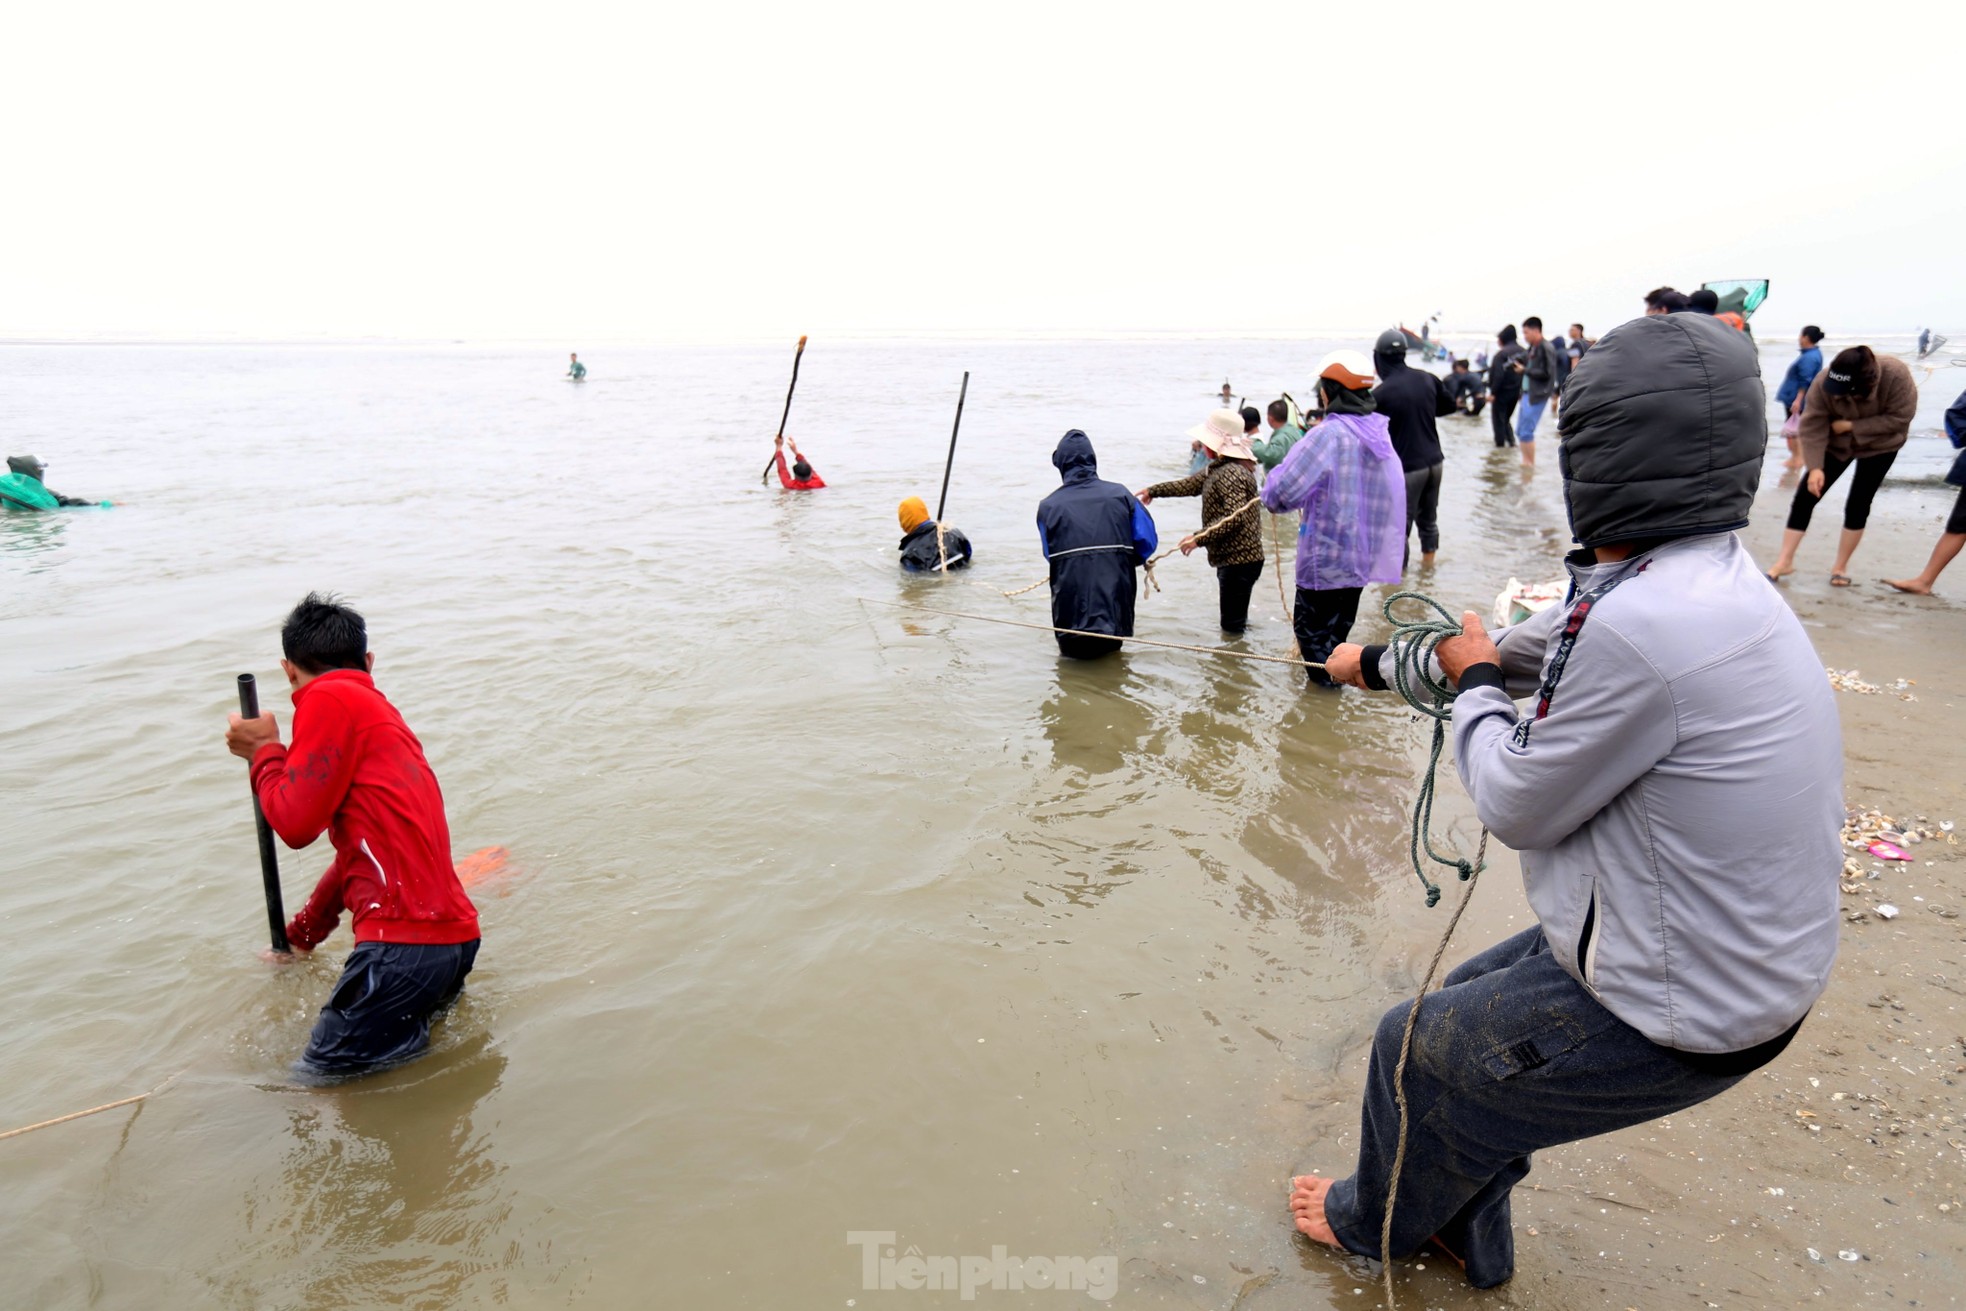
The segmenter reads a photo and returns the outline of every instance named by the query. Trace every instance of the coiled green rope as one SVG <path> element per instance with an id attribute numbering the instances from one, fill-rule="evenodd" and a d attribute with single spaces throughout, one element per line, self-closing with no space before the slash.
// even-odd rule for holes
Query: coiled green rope
<path id="1" fill-rule="evenodd" d="M 1410 854 L 1413 868 L 1425 890 L 1428 908 L 1437 905 L 1442 889 L 1429 879 L 1421 859 L 1422 851 L 1434 863 L 1454 869 L 1463 883 L 1474 877 L 1478 865 L 1466 859 L 1442 854 L 1434 848 L 1430 833 L 1437 772 L 1444 747 L 1456 689 L 1433 673 L 1432 661 L 1439 644 L 1462 633 L 1460 622 L 1439 602 L 1419 592 L 1401 591 L 1385 599 L 1382 612 L 1392 625 L 1393 689 L 1413 710 L 1435 721 L 1430 756 L 1414 805 Z M 1403 601 L 1415 601 L 1439 616 L 1402 620 L 1394 614 L 1395 605 Z"/>

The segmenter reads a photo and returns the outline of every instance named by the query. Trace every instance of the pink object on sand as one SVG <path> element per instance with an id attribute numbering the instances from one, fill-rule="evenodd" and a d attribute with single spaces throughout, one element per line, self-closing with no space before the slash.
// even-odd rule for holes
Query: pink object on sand
<path id="1" fill-rule="evenodd" d="M 1883 860 L 1910 861 L 1914 858 L 1901 848 L 1890 842 L 1879 839 L 1869 843 L 1867 849 L 1873 856 Z"/>

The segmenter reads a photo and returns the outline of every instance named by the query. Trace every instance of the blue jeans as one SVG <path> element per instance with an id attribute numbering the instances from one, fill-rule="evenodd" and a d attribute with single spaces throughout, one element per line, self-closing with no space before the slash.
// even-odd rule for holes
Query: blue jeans
<path id="1" fill-rule="evenodd" d="M 1526 391 L 1516 416 L 1516 437 L 1521 444 L 1529 444 L 1534 442 L 1537 427 L 1551 399 L 1547 396 L 1541 401 L 1530 400 Z"/>
<path id="2" fill-rule="evenodd" d="M 1405 1078 L 1410 1118 L 1407 1153 L 1397 1196 L 1391 1248 L 1396 1256 L 1411 1255 L 1434 1236 L 1466 1264 L 1468 1279 L 1477 1289 L 1500 1285 L 1514 1274 L 1509 1192 L 1530 1171 L 1530 1152 L 1645 1122 L 1710 1099 L 1746 1075 L 1708 1073 L 1648 1039 L 1605 1009 L 1556 963 L 1538 926 L 1499 943 L 1454 969 L 1424 1004 Z M 1352 1252 L 1378 1259 L 1388 1179 L 1397 1146 L 1399 1119 L 1392 1081 L 1410 1001 L 1388 1011 L 1378 1026 L 1367 1076 L 1357 1171 L 1332 1186 L 1326 1197 L 1326 1216 L 1340 1241 Z"/>

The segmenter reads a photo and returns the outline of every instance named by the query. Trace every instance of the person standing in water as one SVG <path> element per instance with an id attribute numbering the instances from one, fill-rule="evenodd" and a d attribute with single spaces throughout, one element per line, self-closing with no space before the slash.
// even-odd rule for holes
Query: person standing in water
<path id="1" fill-rule="evenodd" d="M 1526 349 L 1511 367 L 1522 377 L 1525 393 L 1516 421 L 1515 432 L 1524 465 L 1534 465 L 1534 444 L 1540 419 L 1561 385 L 1563 371 L 1561 357 L 1555 346 L 1544 338 L 1540 317 L 1530 316 L 1521 321 Z"/>
<path id="2" fill-rule="evenodd" d="M 1237 428 L 1254 410 L 1246 410 L 1241 420 L 1233 410 L 1217 410 L 1190 432 L 1215 456 L 1204 474 L 1154 485 L 1136 494 L 1141 505 L 1150 506 L 1157 497 L 1201 496 L 1202 530 L 1184 537 L 1179 544 L 1184 555 L 1205 544 L 1209 563 L 1218 574 L 1220 624 L 1223 632 L 1238 636 L 1246 630 L 1251 595 L 1263 568 L 1263 540 L 1259 510 L 1250 504 L 1259 497 L 1248 433 L 1237 433 Z"/>
<path id="3" fill-rule="evenodd" d="M 1456 359 L 1452 365 L 1452 371 L 1443 382 L 1457 410 L 1470 417 L 1479 417 L 1484 405 L 1484 394 L 1481 379 L 1470 370 L 1470 362 L 1466 359 Z"/>
<path id="4" fill-rule="evenodd" d="M 925 502 L 921 498 L 912 496 L 903 500 L 898 507 L 898 520 L 904 535 L 899 544 L 901 566 L 905 572 L 941 572 L 969 566 L 972 556 L 972 546 L 964 533 L 951 526 L 945 526 L 930 518 Z"/>
<path id="5" fill-rule="evenodd" d="M 1410 368 L 1406 361 L 1408 341 L 1403 330 L 1389 329 L 1381 333 L 1374 347 L 1373 361 L 1381 381 L 1373 392 L 1376 410 L 1387 419 L 1392 443 L 1400 458 L 1405 481 L 1406 521 L 1402 552 L 1403 566 L 1413 526 L 1418 525 L 1423 567 L 1432 567 L 1439 544 L 1438 507 L 1445 458 L 1438 433 L 1437 419 L 1454 412 L 1454 400 L 1438 376 L 1429 371 Z"/>
<path id="6" fill-rule="evenodd" d="M 783 488 L 787 490 L 809 490 L 824 489 L 827 485 L 798 450 L 795 439 L 791 443 L 794 460 L 788 473 L 784 450 L 787 440 L 782 434 L 775 438 L 775 466 Z"/>
<path id="7" fill-rule="evenodd" d="M 1041 548 L 1049 564 L 1053 626 L 1089 635 L 1055 634 L 1061 655 L 1076 659 L 1095 659 L 1122 649 L 1120 638 L 1133 634 L 1136 593 L 1136 569 L 1158 549 L 1158 536 L 1150 513 L 1124 486 L 1098 478 L 1095 452 L 1085 432 L 1073 428 L 1064 435 L 1051 457 L 1064 485 L 1041 501 L 1036 515 Z"/>
<path id="8" fill-rule="evenodd" d="M 61 508 L 110 507 L 113 503 L 109 501 L 98 502 L 62 495 L 46 487 L 43 478 L 47 465 L 35 455 L 7 457 L 8 472 L 0 477 L 0 507 L 10 510 L 43 511 Z"/>
<path id="9" fill-rule="evenodd" d="M 1267 419 L 1271 432 L 1266 440 L 1252 442 L 1252 454 L 1265 471 L 1274 470 L 1292 448 L 1304 435 L 1303 429 L 1290 422 L 1290 405 L 1280 398 L 1270 402 L 1267 411 Z"/>
<path id="10" fill-rule="evenodd" d="M 1486 400 L 1490 403 L 1491 426 L 1496 448 L 1516 446 L 1512 417 L 1519 401 L 1522 387 L 1520 370 L 1515 367 L 1522 355 L 1515 326 L 1510 324 L 1501 329 L 1497 336 L 1498 347 L 1489 364 Z"/>
<path id="11" fill-rule="evenodd" d="M 587 372 L 586 366 L 578 360 L 577 352 L 570 355 L 570 367 L 566 376 L 577 382 L 584 380 Z"/>
<path id="12" fill-rule="evenodd" d="M 250 720 L 232 713 L 225 739 L 230 752 L 250 761 L 252 787 L 269 826 L 292 848 L 304 847 L 327 831 L 336 857 L 286 931 L 291 946 L 305 954 L 332 933 L 345 910 L 352 916 L 356 945 L 319 1017 L 297 1069 L 314 1077 L 353 1076 L 399 1064 L 426 1049 L 431 1019 L 458 996 L 475 962 L 480 936 L 477 913 L 455 872 L 441 789 L 419 742 L 397 711 L 374 686 L 364 619 L 333 596 L 310 593 L 286 618 L 280 639 L 294 707 L 292 744 L 283 745 L 272 713 Z M 287 964 L 293 956 L 268 950 L 268 959 Z"/>
<path id="13" fill-rule="evenodd" d="M 1808 529 L 1816 504 L 1847 468 L 1856 465 L 1844 513 L 1844 523 L 1829 581 L 1832 587 L 1851 587 L 1850 559 L 1862 539 L 1874 497 L 1908 437 L 1919 397 L 1909 366 L 1895 356 L 1877 354 L 1861 344 L 1842 351 L 1810 384 L 1800 424 L 1799 442 L 1808 473 L 1796 489 L 1777 561 L 1767 572 L 1771 581 L 1794 573 L 1796 553 Z"/>
<path id="14" fill-rule="evenodd" d="M 1348 638 L 1364 585 L 1400 582 L 1405 520 L 1405 481 L 1385 417 L 1374 412 L 1372 363 L 1358 351 L 1340 349 L 1322 360 L 1317 388 L 1326 418 L 1294 447 L 1262 487 L 1261 502 L 1273 513 L 1301 510 L 1295 577 L 1298 582 L 1292 620 L 1302 660 L 1316 663 Z M 1334 686 L 1323 669 L 1306 669 L 1311 685 Z"/>

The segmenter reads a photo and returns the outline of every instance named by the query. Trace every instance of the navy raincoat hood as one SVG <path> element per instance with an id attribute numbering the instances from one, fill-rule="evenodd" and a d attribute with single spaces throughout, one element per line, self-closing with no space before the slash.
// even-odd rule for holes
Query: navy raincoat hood
<path id="1" fill-rule="evenodd" d="M 1074 429 L 1067 432 L 1054 450 L 1051 461 L 1060 472 L 1062 480 L 1067 484 L 1097 478 L 1096 455 L 1089 438 L 1083 431 Z"/>

